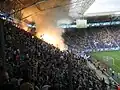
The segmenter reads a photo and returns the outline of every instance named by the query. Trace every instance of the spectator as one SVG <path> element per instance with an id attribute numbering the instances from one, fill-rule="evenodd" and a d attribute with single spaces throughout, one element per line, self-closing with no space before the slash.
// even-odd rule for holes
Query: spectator
<path id="1" fill-rule="evenodd" d="M 11 79 L 15 78 L 18 79 L 18 87 L 20 87 L 20 90 L 27 90 L 29 89 L 34 90 L 36 86 L 37 87 L 41 90 L 44 85 L 48 85 L 52 87 L 48 89 L 52 89 L 55 88 L 61 90 L 69 90 L 69 78 L 68 71 L 71 71 L 72 72 L 71 76 L 72 78 L 72 82 L 74 90 L 76 90 L 78 87 L 83 90 L 87 90 L 91 89 L 96 90 L 101 90 L 102 86 L 102 82 L 98 79 L 95 73 L 96 72 L 92 70 L 87 66 L 86 61 L 81 58 L 76 56 L 73 52 L 65 51 L 62 52 L 57 48 L 50 44 L 49 44 L 42 40 L 37 38 L 37 37 L 32 38 L 32 35 L 29 33 L 21 29 L 15 27 L 10 23 L 6 23 L 5 27 L 4 25 L 5 36 L 8 37 L 8 36 L 11 37 L 9 41 L 8 38 L 5 38 L 5 45 L 6 43 L 5 50 L 5 55 L 6 59 L 8 59 L 5 64 L 6 67 L 8 72 L 9 72 L 10 78 Z M 91 48 L 90 47 L 87 39 L 89 39 L 84 36 L 80 36 L 78 39 L 76 36 L 76 34 L 72 33 L 74 34 L 71 33 L 72 36 L 75 37 L 76 41 L 75 42 L 73 38 L 71 42 L 76 44 L 72 46 L 75 47 L 80 45 L 80 50 L 82 50 L 82 48 L 87 49 Z M 5 72 L 3 73 L 2 71 L 1 77 L 2 77 L 2 74 L 5 78 L 6 79 L 2 78 L 0 78 L 0 82 L 9 83 L 8 81 L 8 73 L 2 69 L 0 70 Z M 69 70 L 68 66 L 69 62 L 71 65 L 71 70 Z M 83 33 L 77 35 L 86 35 L 85 32 Z M 37 80 L 38 83 L 35 83 L 33 79 Z M 1 84 L 0 83 L 1 87 L 5 85 Z M 12 87 L 8 89 L 14 90 L 12 88 Z M 94 38 L 96 37 L 95 35 Z M 78 63 L 79 60 L 79 65 Z M 17 59 L 17 63 L 16 61 Z"/>

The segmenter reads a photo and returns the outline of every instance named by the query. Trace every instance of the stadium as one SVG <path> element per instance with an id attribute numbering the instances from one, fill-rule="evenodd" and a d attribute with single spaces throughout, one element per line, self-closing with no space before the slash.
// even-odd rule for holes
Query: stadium
<path id="1" fill-rule="evenodd" d="M 119 0 L 0 0 L 0 90 L 120 90 L 120 9 Z"/>

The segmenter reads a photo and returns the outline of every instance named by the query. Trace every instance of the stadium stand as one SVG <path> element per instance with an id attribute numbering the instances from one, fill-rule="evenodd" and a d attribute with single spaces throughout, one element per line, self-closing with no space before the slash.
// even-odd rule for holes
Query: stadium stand
<path id="1" fill-rule="evenodd" d="M 84 51 L 95 51 L 93 50 L 98 51 L 106 50 L 115 49 L 115 50 L 118 49 L 120 46 L 120 40 L 119 42 L 120 37 L 119 36 L 120 28 L 119 26 L 107 27 L 108 26 L 104 27 L 90 28 L 88 28 L 86 29 L 69 31 L 67 30 L 65 34 L 63 35 L 64 39 L 65 37 L 66 43 L 67 44 L 71 47 L 73 47 L 77 49 L 77 50 Z"/>
<path id="2" fill-rule="evenodd" d="M 88 67 L 85 60 L 77 57 L 72 53 L 68 51 L 61 51 L 57 48 L 54 47 L 54 46 L 47 43 L 42 40 L 37 38 L 29 33 L 21 29 L 14 26 L 9 22 L 5 22 L 4 24 L 5 50 L 5 69 L 2 65 L 0 68 L 0 90 L 46 90 L 47 87 L 47 90 L 70 90 L 69 86 L 70 87 L 72 87 L 70 83 L 71 83 L 72 80 L 73 90 L 107 90 L 107 87 L 104 81 L 104 78 L 103 80 L 99 80 L 96 75 L 95 72 Z M 84 40 L 86 33 L 81 33 L 81 35 L 72 33 L 69 32 L 73 39 L 74 38 L 76 39 L 70 40 L 75 42 L 77 47 L 78 44 L 81 48 L 85 46 L 88 46 L 87 48 L 91 48 L 88 45 L 88 41 L 87 38 Z M 99 40 L 103 39 L 101 37 L 97 39 Z M 76 35 L 78 35 L 79 38 L 76 38 Z M 70 44 L 72 45 L 72 41 Z M 70 77 L 71 75 L 71 79 L 70 81 Z M 90 42 L 93 43 L 93 42 L 94 41 Z M 107 37 L 102 37 L 105 38 Z M 76 40 L 78 41 L 73 41 Z"/>
<path id="3" fill-rule="evenodd" d="M 113 55 L 116 55 L 118 50 L 119 53 L 120 47 L 120 39 L 119 35 L 120 31 L 120 27 L 118 26 L 106 26 L 104 27 L 98 27 L 83 29 L 66 30 L 65 34 L 63 36 L 67 45 L 69 46 L 69 50 L 70 49 L 75 53 L 80 53 L 77 51 L 83 52 L 81 51 L 88 53 L 86 54 L 93 52 L 97 52 L 99 54 L 98 52 L 103 51 L 103 52 L 107 51 L 105 52 L 112 51 L 110 52 L 116 51 L 116 54 Z M 114 63 L 114 59 L 109 56 L 109 54 L 102 54 L 104 55 L 99 58 L 96 57 L 98 56 L 93 56 L 91 59 L 93 64 L 99 69 L 103 72 L 105 72 L 105 73 L 109 78 L 111 75 L 111 73 L 115 71 L 113 70 L 115 70 L 117 69 L 113 69 Z M 119 74 L 118 76 L 117 70 L 116 73 L 113 75 L 112 76 L 119 84 L 119 78 L 118 80 Z M 108 71 L 112 68 L 113 71 L 110 73 L 110 71 Z M 108 57 L 108 59 L 106 58 L 104 58 L 104 56 Z M 118 61 L 119 61 L 118 57 L 114 57 L 118 59 Z M 102 61 L 103 57 L 105 61 Z M 111 60 L 113 59 L 113 61 L 109 61 Z M 115 62 L 118 63 L 119 66 L 119 62 Z M 120 66 L 116 67 L 119 68 L 119 67 Z"/>

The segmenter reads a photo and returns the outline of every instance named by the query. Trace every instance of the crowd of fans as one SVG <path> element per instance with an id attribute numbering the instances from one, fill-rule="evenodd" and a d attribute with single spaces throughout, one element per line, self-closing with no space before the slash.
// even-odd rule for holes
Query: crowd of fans
<path id="1" fill-rule="evenodd" d="M 65 42 L 69 46 L 69 49 L 72 49 L 73 51 L 75 50 L 75 51 L 82 51 L 83 49 L 88 49 L 91 48 L 88 42 L 90 42 L 88 41 L 88 37 L 86 37 L 87 36 L 87 33 L 86 32 L 84 32 L 84 30 L 81 31 L 81 30 L 73 30 L 73 31 L 68 31 L 64 33 L 63 36 L 65 40 Z M 74 49 L 74 50 L 73 49 Z"/>
<path id="2" fill-rule="evenodd" d="M 76 57 L 72 52 L 66 51 L 61 51 L 57 48 L 47 43 L 42 40 L 37 38 L 29 33 L 21 29 L 17 28 L 7 21 L 5 24 L 4 22 L 5 51 L 5 62 L 4 67 L 1 64 L 0 68 L 0 90 L 70 90 L 73 86 L 73 90 L 107 90 L 107 87 L 105 82 L 103 78 L 103 80 L 98 79 L 98 78 L 95 73 L 95 71 L 91 70 L 87 65 L 85 60 L 79 57 Z M 80 43 L 83 48 L 87 41 L 83 42 L 83 41 L 84 36 L 79 38 L 82 40 L 82 42 L 79 42 L 79 39 L 75 39 L 78 40 L 78 46 Z M 3 61 L 0 56 L 0 65 Z"/>
<path id="3" fill-rule="evenodd" d="M 68 43 L 65 43 L 71 46 L 71 47 L 75 46 L 73 47 L 76 48 L 76 49 L 81 51 L 82 50 L 87 50 L 91 49 L 89 50 L 102 49 L 118 48 L 120 47 L 120 34 L 119 36 L 120 31 L 120 27 L 118 26 L 114 26 L 112 27 L 102 27 L 82 29 L 81 30 L 71 31 L 68 30 L 64 35 L 65 41 Z"/>

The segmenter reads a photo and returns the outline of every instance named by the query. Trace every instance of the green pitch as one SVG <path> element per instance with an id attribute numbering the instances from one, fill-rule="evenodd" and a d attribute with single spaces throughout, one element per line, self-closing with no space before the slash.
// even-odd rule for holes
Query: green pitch
<path id="1" fill-rule="evenodd" d="M 97 52 L 91 53 L 92 57 L 93 57 L 98 60 L 101 60 L 105 63 L 110 67 L 113 68 L 111 69 L 118 73 L 120 73 L 120 51 L 105 51 L 103 52 Z"/>

